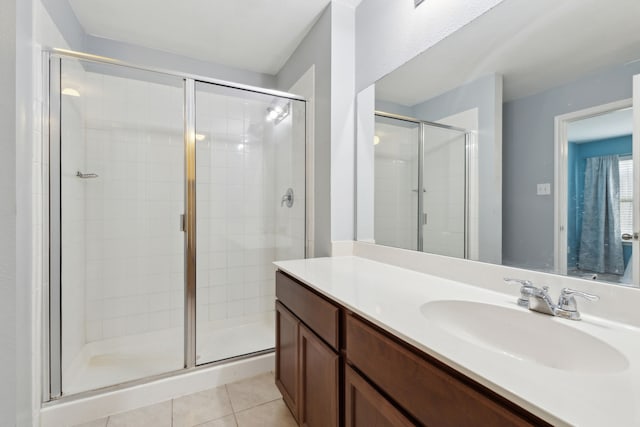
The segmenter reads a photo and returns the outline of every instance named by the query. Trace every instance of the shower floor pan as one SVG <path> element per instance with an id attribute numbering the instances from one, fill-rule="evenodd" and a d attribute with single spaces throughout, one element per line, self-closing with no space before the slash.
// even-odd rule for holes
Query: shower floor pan
<path id="1" fill-rule="evenodd" d="M 88 343 L 84 346 L 67 371 L 63 373 L 63 394 L 67 395 L 79 393 L 179 370 L 183 365 L 183 353 L 182 338 L 184 331 L 181 327 L 136 335 L 132 335 Z M 198 323 L 199 328 L 196 364 L 203 364 L 231 358 L 273 348 L 275 340 L 275 320 L 273 316 L 266 316 L 261 319 L 229 325 L 221 325 L 215 322 Z"/>

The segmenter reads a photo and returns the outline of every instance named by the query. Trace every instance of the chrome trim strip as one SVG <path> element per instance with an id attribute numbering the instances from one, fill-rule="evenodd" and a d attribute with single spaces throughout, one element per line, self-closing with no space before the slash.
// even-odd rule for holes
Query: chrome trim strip
<path id="1" fill-rule="evenodd" d="M 61 334 L 61 302 L 61 282 L 62 278 L 61 265 L 61 249 L 62 237 L 61 222 L 62 218 L 61 183 L 61 93 L 61 74 L 62 60 L 58 58 L 51 58 L 49 72 L 50 95 L 49 100 L 49 165 L 50 169 L 49 194 L 49 228 L 50 232 L 49 263 L 49 364 L 50 377 L 49 381 L 50 387 L 49 392 L 50 398 L 56 398 L 62 395 L 61 359 L 62 361 Z"/>
<path id="2" fill-rule="evenodd" d="M 417 218 L 418 232 L 417 251 L 424 252 L 424 225 L 424 209 L 425 211 L 424 202 L 424 165 L 425 161 L 424 156 L 425 133 L 426 127 L 424 122 L 418 122 L 419 124 L 418 162 L 418 173 L 417 194 L 418 217 Z"/>
<path id="3" fill-rule="evenodd" d="M 196 106 L 195 81 L 191 79 L 185 79 L 184 118 L 185 158 L 185 171 L 186 175 L 185 186 L 185 289 L 185 304 L 184 308 L 185 316 L 184 323 L 185 333 L 184 342 L 185 368 L 192 368 L 196 366 L 196 249 L 196 165 L 195 110 Z"/>
<path id="4" fill-rule="evenodd" d="M 40 176 L 43 191 L 42 210 L 43 219 L 42 230 L 42 241 L 41 254 L 43 262 L 42 269 L 42 289 L 41 302 L 42 312 L 40 321 L 41 325 L 40 361 L 41 373 L 41 402 L 49 401 L 51 391 L 50 386 L 51 380 L 49 331 L 50 317 L 50 281 L 44 278 L 49 275 L 49 257 L 50 251 L 49 244 L 50 240 L 48 219 L 50 218 L 49 211 L 49 203 L 44 200 L 49 197 L 49 175 L 47 169 L 49 154 L 49 132 L 50 72 L 50 56 L 48 52 L 42 52 L 41 58 L 42 82 L 42 95 L 41 125 L 42 133 L 40 142 L 42 151 L 39 161 L 41 165 Z"/>
<path id="5" fill-rule="evenodd" d="M 375 110 L 373 115 L 389 118 L 415 123 L 423 123 L 431 126 L 459 131 L 466 133 L 469 130 L 461 128 L 440 123 L 423 120 L 406 116 Z"/>
<path id="6" fill-rule="evenodd" d="M 464 179 L 465 186 L 464 195 L 464 259 L 469 259 L 469 197 L 470 193 L 469 190 L 470 186 L 469 165 L 469 154 L 470 136 L 469 132 L 465 132 L 464 136 L 465 140 L 465 152 L 464 159 L 465 163 L 464 174 L 465 174 Z"/>
<path id="7" fill-rule="evenodd" d="M 160 68 L 142 66 L 110 58 L 64 49 L 54 48 L 50 50 L 53 56 L 61 56 L 72 57 L 92 62 L 124 66 L 141 70 L 148 71 L 174 76 L 181 77 L 188 80 L 200 81 L 226 87 L 245 90 L 258 93 L 286 98 L 291 99 L 305 101 L 305 98 L 298 95 L 272 89 L 267 89 L 249 85 L 242 84 L 196 75 L 189 73 L 178 72 Z"/>

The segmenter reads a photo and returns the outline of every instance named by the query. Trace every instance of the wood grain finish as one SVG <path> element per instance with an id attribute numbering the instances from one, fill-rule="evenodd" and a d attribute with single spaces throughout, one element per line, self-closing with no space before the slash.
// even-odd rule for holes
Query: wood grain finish
<path id="1" fill-rule="evenodd" d="M 324 298 L 316 294 L 298 282 L 278 270 L 276 273 L 276 297 L 304 323 L 337 352 L 339 344 L 339 308 Z"/>
<path id="2" fill-rule="evenodd" d="M 434 361 L 428 361 L 426 355 L 418 355 L 377 329 L 348 314 L 346 318 L 346 353 L 348 361 L 352 364 L 421 424 L 442 427 L 475 426 L 492 427 L 550 425 L 507 401 L 498 403 L 497 395 L 477 384 L 473 387 L 459 379 L 460 373 L 446 371 Z"/>
<path id="3" fill-rule="evenodd" d="M 299 425 L 306 427 L 339 427 L 339 378 L 340 360 L 339 356 L 310 330 L 301 324 L 299 328 L 300 360 L 300 386 Z"/>
<path id="4" fill-rule="evenodd" d="M 281 304 L 276 301 L 276 351 L 275 374 L 275 382 L 283 397 L 284 402 L 289 408 L 295 418 L 298 419 L 299 401 L 299 320 Z"/>
<path id="5" fill-rule="evenodd" d="M 411 427 L 416 425 L 406 417 L 349 366 L 345 366 L 345 378 L 345 427 Z"/>

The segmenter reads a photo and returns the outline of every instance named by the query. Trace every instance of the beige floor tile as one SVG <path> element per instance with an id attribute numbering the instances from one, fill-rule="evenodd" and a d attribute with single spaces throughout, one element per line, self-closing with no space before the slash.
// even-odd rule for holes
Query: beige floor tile
<path id="1" fill-rule="evenodd" d="M 106 427 L 108 418 L 103 418 L 84 423 L 75 425 L 74 427 Z"/>
<path id="2" fill-rule="evenodd" d="M 238 427 L 297 427 L 295 420 L 282 400 L 277 400 L 240 412 L 236 413 Z"/>
<path id="3" fill-rule="evenodd" d="M 172 401 L 167 401 L 159 404 L 152 405 L 123 413 L 114 415 L 108 418 L 107 427 L 171 427 L 172 419 Z"/>
<path id="4" fill-rule="evenodd" d="M 210 421 L 218 419 L 233 413 L 228 394 L 225 387 L 221 386 L 216 388 L 174 399 L 173 406 L 173 427 L 190 427 Z"/>
<path id="5" fill-rule="evenodd" d="M 231 384 L 227 384 L 227 388 L 233 409 L 236 413 L 274 400 L 280 399 L 281 395 L 275 384 L 274 376 L 271 372 L 267 374 L 261 375 Z"/>
<path id="6" fill-rule="evenodd" d="M 230 415 L 225 417 L 215 420 L 200 424 L 196 427 L 237 427 L 236 419 L 234 415 Z"/>

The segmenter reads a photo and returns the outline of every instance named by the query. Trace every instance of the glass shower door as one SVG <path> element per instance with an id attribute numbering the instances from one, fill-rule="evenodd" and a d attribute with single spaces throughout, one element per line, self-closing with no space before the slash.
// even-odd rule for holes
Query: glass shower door
<path id="1" fill-rule="evenodd" d="M 196 216 L 196 365 L 258 352 L 273 348 L 275 339 L 274 318 L 275 286 L 273 261 L 305 257 L 305 103 L 300 101 L 197 81 L 195 88 Z"/>
<path id="2" fill-rule="evenodd" d="M 466 135 L 464 131 L 443 127 L 433 124 L 423 123 L 423 155 L 422 178 L 424 191 L 423 195 L 422 218 L 422 251 L 430 253 L 465 258 L 466 254 L 467 193 L 466 174 Z"/>
<path id="3" fill-rule="evenodd" d="M 374 155 L 374 238 L 376 243 L 387 246 L 416 250 L 418 241 L 418 220 L 417 222 L 419 175 L 419 135 L 420 123 L 376 115 L 375 120 Z"/>
<path id="4" fill-rule="evenodd" d="M 179 227 L 180 214 L 184 211 L 184 185 L 183 78 L 118 66 L 68 58 L 52 58 L 52 131 L 59 122 L 59 132 L 52 132 L 51 155 L 51 206 L 52 248 L 51 265 L 52 395 L 71 394 L 177 370 L 183 367 L 184 236 Z"/>

